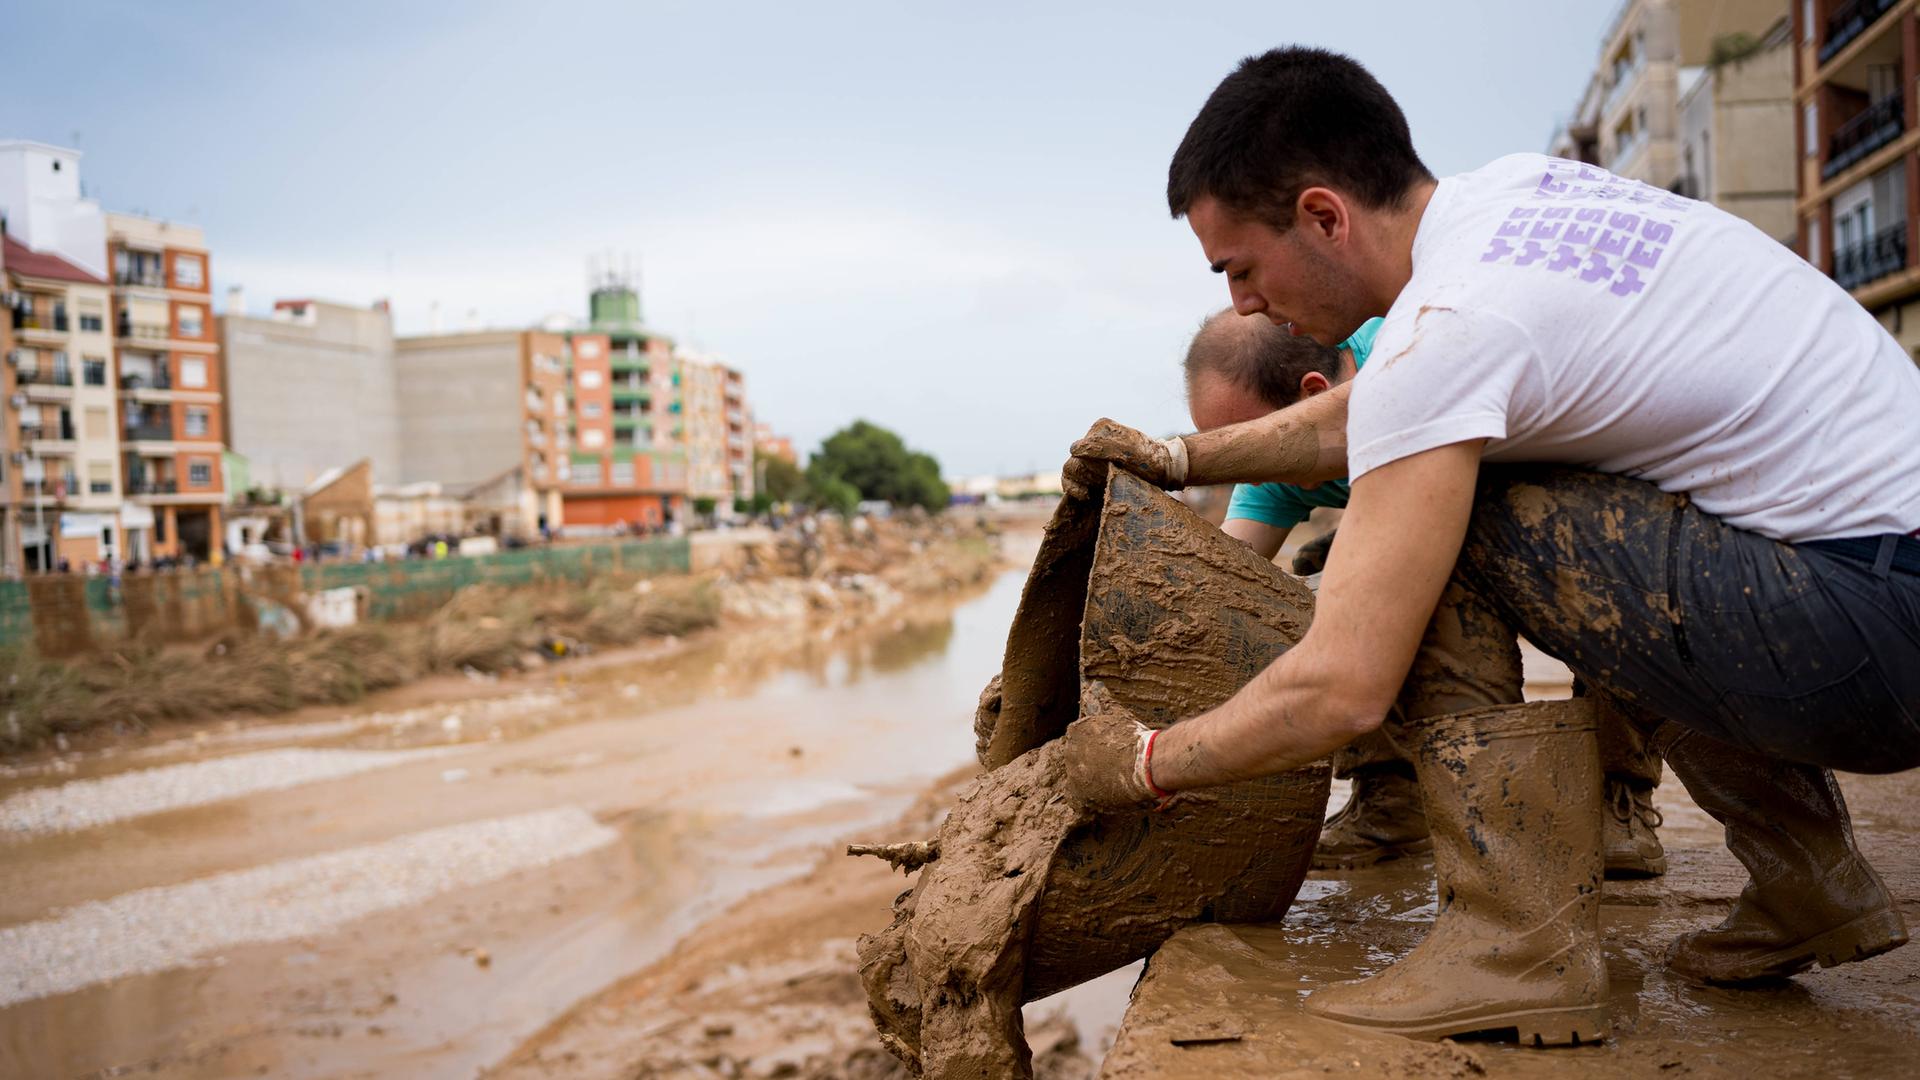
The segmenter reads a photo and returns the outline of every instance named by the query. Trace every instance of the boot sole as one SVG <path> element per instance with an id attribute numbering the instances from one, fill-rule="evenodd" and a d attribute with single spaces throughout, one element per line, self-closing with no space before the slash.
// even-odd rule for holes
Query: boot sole
<path id="1" fill-rule="evenodd" d="M 1433 849 L 1433 842 L 1429 837 L 1401 844 L 1382 846 L 1365 852 L 1348 855 L 1325 855 L 1316 850 L 1311 861 L 1311 869 L 1326 870 L 1347 870 L 1363 868 L 1399 858 L 1429 854 Z"/>
<path id="2" fill-rule="evenodd" d="M 1627 880 L 1644 879 L 1663 876 L 1667 873 L 1668 865 L 1665 856 L 1650 859 L 1635 857 L 1627 857 L 1607 860 L 1604 869 L 1604 877 L 1608 880 Z"/>
<path id="3" fill-rule="evenodd" d="M 1889 908 L 1861 917 L 1832 930 L 1762 957 L 1749 967 L 1735 974 L 1701 975 L 1699 979 L 1710 984 L 1736 986 L 1753 983 L 1777 981 L 1810 970 L 1816 963 L 1824 969 L 1871 958 L 1907 944 L 1908 934 L 1903 920 L 1896 910 Z"/>
<path id="4" fill-rule="evenodd" d="M 1513 1030 L 1520 1045 L 1536 1047 L 1594 1045 L 1603 1040 L 1608 1029 L 1607 1008 L 1603 1005 L 1525 1010 L 1435 1021 L 1396 1023 L 1373 1023 L 1317 1013 L 1311 1015 L 1355 1029 L 1386 1032 L 1413 1039 L 1434 1040 L 1473 1033 Z"/>

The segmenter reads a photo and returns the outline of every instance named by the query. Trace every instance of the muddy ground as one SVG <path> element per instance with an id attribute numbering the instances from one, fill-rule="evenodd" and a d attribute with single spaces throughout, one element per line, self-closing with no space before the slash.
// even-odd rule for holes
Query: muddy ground
<path id="1" fill-rule="evenodd" d="M 843 841 L 920 838 L 969 768 L 973 696 L 994 669 L 1024 571 L 1010 570 L 985 591 L 912 604 L 863 629 L 739 627 L 490 683 L 458 678 L 417 683 L 357 706 L 209 728 L 7 766 L 0 780 L 0 1076 L 362 1077 L 900 1076 L 873 1041 L 852 965 L 854 937 L 883 924 L 906 880 L 876 860 L 843 858 Z M 1106 1070 L 1112 1076 L 1425 1075 L 1906 1076 L 1920 1056 L 1920 947 L 1755 992 L 1695 990 L 1661 974 L 1659 951 L 1674 933 L 1718 919 L 1741 882 L 1712 825 L 1671 781 L 1659 794 L 1673 870 L 1664 881 L 1612 887 L 1604 911 L 1615 991 L 1614 1039 L 1604 1047 L 1530 1053 L 1485 1042 L 1450 1048 L 1331 1034 L 1297 1012 L 1304 988 L 1377 970 L 1418 941 L 1433 908 L 1426 861 L 1314 877 L 1289 919 L 1275 927 L 1187 933 L 1157 959 Z M 1138 975 L 1130 969 L 1028 1010 L 1045 1077 L 1092 1076 Z M 1864 846 L 1916 919 L 1920 913 L 1920 778 L 1845 778 Z M 159 776 L 167 766 L 227 764 L 237 776 L 194 773 L 113 794 L 124 813 L 104 823 L 75 819 L 57 796 L 77 781 Z M 1565 691 L 1535 656 L 1529 674 L 1545 695 Z M 1196 1022 L 1226 1039 L 1173 1045 Z M 284 751 L 350 751 L 363 757 L 286 757 Z M 246 790 L 196 803 L 217 782 Z"/>

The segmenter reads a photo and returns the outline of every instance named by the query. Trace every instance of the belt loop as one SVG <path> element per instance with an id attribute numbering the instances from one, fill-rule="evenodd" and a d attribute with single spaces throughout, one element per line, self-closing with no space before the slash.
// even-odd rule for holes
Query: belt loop
<path id="1" fill-rule="evenodd" d="M 1901 537 L 1897 534 L 1885 534 L 1880 539 L 1880 544 L 1873 568 L 1875 576 L 1884 580 L 1888 578 Z"/>

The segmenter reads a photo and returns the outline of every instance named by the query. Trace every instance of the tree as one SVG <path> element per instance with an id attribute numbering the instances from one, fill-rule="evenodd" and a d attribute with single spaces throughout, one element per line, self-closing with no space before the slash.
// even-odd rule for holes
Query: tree
<path id="1" fill-rule="evenodd" d="M 759 493 L 775 503 L 803 501 L 807 484 L 806 476 L 794 463 L 782 457 L 756 453 L 756 471 L 760 479 Z"/>
<path id="2" fill-rule="evenodd" d="M 806 475 L 809 486 L 819 493 L 824 491 L 828 481 L 838 481 L 852 487 L 862 499 L 884 500 L 898 506 L 917 505 L 933 511 L 944 509 L 951 495 L 941 478 L 938 462 L 931 455 L 910 450 L 897 434 L 864 420 L 859 420 L 828 437 L 810 460 Z"/>

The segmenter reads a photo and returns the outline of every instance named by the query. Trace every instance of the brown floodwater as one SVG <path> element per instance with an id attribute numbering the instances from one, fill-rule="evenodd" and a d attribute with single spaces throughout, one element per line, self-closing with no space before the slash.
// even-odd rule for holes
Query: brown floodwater
<path id="1" fill-rule="evenodd" d="M 1013 570 L 970 597 L 908 604 L 852 631 L 787 626 L 740 629 L 564 665 L 497 683 L 456 678 L 400 689 L 351 709 L 309 710 L 281 720 L 215 725 L 199 736 L 159 735 L 109 748 L 16 764 L 0 777 L 0 799 L 65 783 L 294 748 L 364 751 L 444 749 L 446 754 L 40 836 L 0 833 L 0 953 L 95 902 L 129 905 L 209 878 L 335 852 L 356 852 L 431 830 L 574 807 L 616 830 L 619 840 L 549 865 L 442 892 L 310 932 L 183 955 L 162 970 L 131 974 L 0 1007 L 0 1076 L 172 1075 L 177 1076 L 471 1076 L 582 998 L 661 957 L 685 934 L 738 898 L 806 871 L 822 842 L 893 819 L 928 782 L 972 759 L 972 704 L 999 661 L 1024 574 Z M 58 936 L 29 963 L 111 971 L 115 959 L 78 936 Z M 142 941 L 194 940 L 183 926 L 141 926 Z M 386 886 L 374 869 L 366 881 L 345 878 L 344 894 Z M 216 924 L 252 913 L 210 910 L 192 917 Z"/>

